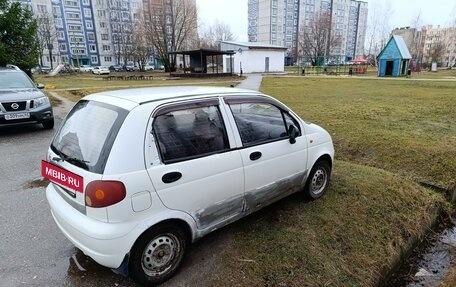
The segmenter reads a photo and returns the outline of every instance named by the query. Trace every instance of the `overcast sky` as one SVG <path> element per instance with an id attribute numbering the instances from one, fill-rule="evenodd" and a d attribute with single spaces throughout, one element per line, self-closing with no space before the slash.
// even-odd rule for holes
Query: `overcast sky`
<path id="1" fill-rule="evenodd" d="M 435 25 L 448 26 L 450 19 L 456 19 L 456 0 L 368 0 L 370 12 L 376 10 L 380 15 L 383 11 L 390 10 L 392 13 L 389 22 L 391 28 L 408 26 L 412 26 L 412 20 L 421 12 L 420 22 L 421 26 L 430 24 Z M 247 0 L 196 0 L 199 11 L 199 25 L 212 25 L 217 20 L 225 23 L 229 25 L 232 31 L 237 37 L 237 41 L 247 41 Z"/>

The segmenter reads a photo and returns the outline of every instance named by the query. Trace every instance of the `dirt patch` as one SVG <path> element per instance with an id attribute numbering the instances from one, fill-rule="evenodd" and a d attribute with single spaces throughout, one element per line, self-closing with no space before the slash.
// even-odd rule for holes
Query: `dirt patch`
<path id="1" fill-rule="evenodd" d="M 64 118 L 74 105 L 75 103 L 62 96 L 61 96 L 57 93 L 52 91 L 48 91 L 49 95 L 53 98 L 57 99 L 58 103 L 57 105 L 53 106 L 54 115 L 58 116 L 56 117 Z"/>

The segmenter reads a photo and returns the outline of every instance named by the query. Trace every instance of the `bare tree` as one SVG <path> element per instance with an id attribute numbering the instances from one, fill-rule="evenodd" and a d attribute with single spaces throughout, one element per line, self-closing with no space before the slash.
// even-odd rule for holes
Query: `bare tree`
<path id="1" fill-rule="evenodd" d="M 376 57 L 388 42 L 390 35 L 391 27 L 389 21 L 390 18 L 393 13 L 391 2 L 388 0 L 382 4 L 377 1 L 371 1 L 369 13 L 369 21 L 368 30 L 367 34 L 369 38 L 368 50 L 366 51 L 367 57 L 371 64 L 377 66 L 377 62 Z"/>
<path id="2" fill-rule="evenodd" d="M 116 58 L 117 63 L 122 63 L 126 65 L 128 61 L 133 61 L 132 48 L 133 42 L 132 44 L 133 23 L 131 17 L 130 12 L 126 6 L 122 5 L 121 0 L 114 0 L 109 12 L 110 13 L 112 29 L 113 38 L 113 42 L 115 50 Z"/>
<path id="3" fill-rule="evenodd" d="M 313 19 L 310 20 L 309 25 L 301 25 L 302 27 L 299 33 L 299 39 L 298 43 L 300 55 L 306 57 L 311 62 L 312 66 L 320 65 L 324 64 L 319 61 L 321 56 L 327 57 L 333 47 L 335 47 L 340 44 L 341 39 L 332 30 L 331 20 L 329 12 L 325 12 L 321 13 L 315 13 Z"/>
<path id="4" fill-rule="evenodd" d="M 166 70 L 171 71 L 175 70 L 176 66 L 176 54 L 168 54 L 189 47 L 196 37 L 197 25 L 197 9 L 194 1 L 190 0 L 171 0 L 165 4 L 164 1 L 159 1 L 158 5 L 150 5 L 150 11 L 148 11 L 150 16 L 147 34 L 155 49 L 156 55 L 162 60 Z"/>
<path id="5" fill-rule="evenodd" d="M 431 46 L 428 50 L 429 55 L 428 58 L 430 60 L 430 64 L 431 63 L 435 62 L 438 63 L 440 67 L 442 64 L 442 58 L 444 54 L 445 50 L 445 45 L 443 41 L 439 40 L 437 40 L 431 44 Z"/>
<path id="6" fill-rule="evenodd" d="M 236 37 L 232 33 L 229 25 L 223 22 L 216 20 L 213 25 L 206 28 L 201 28 L 202 31 L 199 36 L 199 45 L 201 48 L 214 49 L 218 49 L 220 41 L 235 41 Z"/>
<path id="7" fill-rule="evenodd" d="M 146 21 L 145 22 L 144 18 L 142 14 L 135 23 L 134 28 L 132 35 L 132 55 L 134 59 L 138 64 L 139 69 L 144 72 L 145 65 L 149 62 L 150 56 L 152 52 L 152 44 L 150 38 L 151 37 L 147 37 L 147 31 L 148 29 Z"/>
<path id="8" fill-rule="evenodd" d="M 55 26 L 52 15 L 51 15 L 46 11 L 40 13 L 36 15 L 37 27 L 36 38 L 38 45 L 39 53 L 40 65 L 43 66 L 43 61 L 42 57 L 44 56 L 44 50 L 48 48 L 51 70 L 53 67 L 53 55 L 52 50 L 54 49 L 53 45 L 57 37 L 58 33 Z"/>
<path id="9" fill-rule="evenodd" d="M 456 42 L 454 41 L 449 41 L 450 43 L 447 52 L 448 50 L 448 58 L 449 68 L 455 68 L 456 66 Z M 455 37 L 456 35 L 456 5 L 455 5 L 452 10 L 450 23 L 449 28 L 450 37 Z"/>
<path id="10" fill-rule="evenodd" d="M 421 18 L 421 12 L 420 10 L 412 19 L 412 25 L 411 27 L 415 29 L 415 32 L 413 36 L 412 44 L 410 48 L 410 52 L 411 52 L 413 58 L 418 59 L 420 59 L 421 55 L 421 47 L 422 39 L 420 29 L 423 26 Z"/>

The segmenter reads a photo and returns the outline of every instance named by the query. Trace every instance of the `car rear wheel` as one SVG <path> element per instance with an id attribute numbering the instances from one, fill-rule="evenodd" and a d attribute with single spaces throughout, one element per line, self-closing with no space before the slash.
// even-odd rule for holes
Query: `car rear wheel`
<path id="1" fill-rule="evenodd" d="M 46 129 L 52 129 L 54 126 L 54 119 L 50 119 L 52 120 L 49 120 L 42 122 L 43 128 Z"/>
<path id="2" fill-rule="evenodd" d="M 161 224 L 149 230 L 139 237 L 133 248 L 130 256 L 129 271 L 132 278 L 139 283 L 145 285 L 155 285 L 163 282 L 170 278 L 178 269 L 181 264 L 184 257 L 187 245 L 187 237 L 184 231 L 180 228 L 174 225 L 168 224 Z"/>
<path id="3" fill-rule="evenodd" d="M 325 161 L 318 161 L 313 167 L 308 178 L 305 186 L 304 191 L 306 198 L 313 200 L 321 197 L 327 190 L 329 186 L 331 171 L 330 165 Z"/>

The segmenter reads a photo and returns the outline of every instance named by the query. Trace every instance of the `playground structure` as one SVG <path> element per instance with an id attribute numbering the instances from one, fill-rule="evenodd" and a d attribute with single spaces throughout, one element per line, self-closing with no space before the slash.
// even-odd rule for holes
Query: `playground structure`
<path id="1" fill-rule="evenodd" d="M 73 71 L 73 69 L 67 64 L 60 64 L 56 66 L 52 71 L 48 73 L 48 76 L 52 76 L 51 77 L 55 76 L 60 73 L 72 73 Z"/>
<path id="2" fill-rule="evenodd" d="M 338 55 L 332 56 L 319 56 L 315 58 L 311 57 L 302 57 L 300 61 L 300 67 L 301 75 L 344 75 L 365 74 L 369 65 L 367 61 L 363 59 L 357 59 L 353 60 L 349 57 Z"/>

